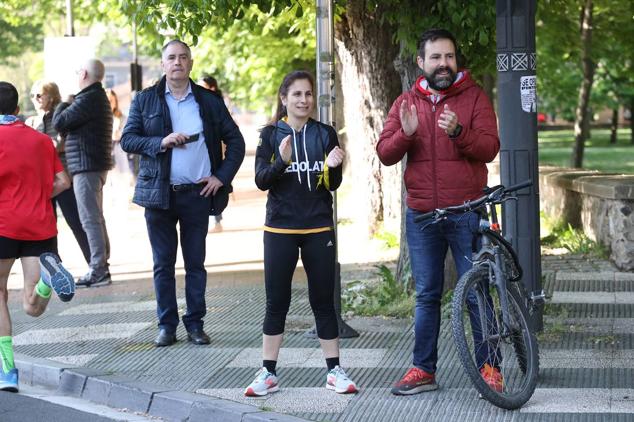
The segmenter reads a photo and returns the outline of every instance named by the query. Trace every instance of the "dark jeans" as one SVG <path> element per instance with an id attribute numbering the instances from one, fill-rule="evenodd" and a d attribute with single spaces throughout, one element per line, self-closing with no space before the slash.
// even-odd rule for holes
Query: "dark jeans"
<path id="1" fill-rule="evenodd" d="M 475 213 L 469 213 L 449 216 L 447 219 L 435 224 L 428 224 L 429 220 L 414 224 L 414 218 L 419 212 L 408 208 L 406 214 L 406 231 L 409 250 L 412 274 L 414 278 L 416 290 L 415 319 L 415 343 L 413 355 L 413 365 L 430 373 L 436 373 L 437 353 L 437 347 L 440 324 L 441 299 L 444 281 L 444 261 L 449 246 L 451 248 L 459 278 L 472 267 L 471 261 L 473 245 L 473 237 L 478 227 L 480 216 Z M 478 361 L 486 358 L 486 353 L 478 358 Z M 476 306 L 469 300 L 471 306 Z M 481 331 L 474 327 L 474 331 Z"/>
<path id="2" fill-rule="evenodd" d="M 206 250 L 205 241 L 208 229 L 210 204 L 210 198 L 203 197 L 198 190 L 170 192 L 170 206 L 168 210 L 146 208 L 145 215 L 149 237 L 153 254 L 154 285 L 157 302 L 158 327 L 174 333 L 179 322 L 175 280 L 175 266 L 178 243 L 177 222 L 180 227 L 180 240 L 186 274 L 185 278 L 186 282 L 185 286 L 187 310 L 182 319 L 187 330 L 202 329 L 206 310 L 205 295 L 207 275 L 204 265 Z"/>
<path id="3" fill-rule="evenodd" d="M 84 257 L 87 263 L 90 264 L 90 250 L 87 237 L 80 220 L 75 195 L 72 187 L 57 195 L 53 200 L 53 208 L 57 218 L 56 208 L 56 204 L 59 206 L 66 222 L 71 229 Z"/>

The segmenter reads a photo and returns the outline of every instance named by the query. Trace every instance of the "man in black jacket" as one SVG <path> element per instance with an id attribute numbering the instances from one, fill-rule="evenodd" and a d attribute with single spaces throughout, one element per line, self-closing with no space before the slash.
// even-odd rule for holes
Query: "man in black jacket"
<path id="1" fill-rule="evenodd" d="M 163 47 L 161 64 L 165 75 L 158 84 L 142 91 L 134 98 L 120 144 L 124 151 L 141 155 L 139 172 L 133 202 L 146 208 L 145 215 L 154 261 L 154 282 L 157 304 L 159 333 L 155 341 L 156 347 L 169 346 L 176 341 L 176 330 L 179 320 L 175 288 L 175 265 L 178 242 L 177 224 L 179 224 L 181 245 L 186 272 L 185 280 L 187 310 L 182 319 L 188 334 L 188 340 L 196 344 L 209 344 L 209 338 L 203 330 L 203 318 L 206 313 L 205 295 L 207 275 L 204 265 L 209 216 L 221 213 L 227 204 L 231 183 L 243 160 L 245 151 L 244 139 L 221 99 L 209 91 L 195 84 L 189 77 L 193 64 L 190 48 L 180 40 L 172 40 Z M 227 146 L 223 160 L 221 142 Z"/>
<path id="2" fill-rule="evenodd" d="M 112 132 L 113 116 L 107 95 L 101 83 L 105 73 L 105 68 L 101 60 L 91 59 L 83 64 L 77 72 L 80 91 L 74 96 L 74 100 L 60 103 L 54 113 L 53 124 L 56 130 L 63 134 L 67 134 L 65 147 L 68 170 L 73 179 L 73 187 L 77 202 L 80 220 L 88 239 L 91 254 L 88 274 L 80 278 L 76 284 L 86 286 L 111 284 L 108 261 L 110 254 L 110 245 L 103 212 L 103 187 L 106 181 L 107 173 L 113 166 L 112 153 Z"/>

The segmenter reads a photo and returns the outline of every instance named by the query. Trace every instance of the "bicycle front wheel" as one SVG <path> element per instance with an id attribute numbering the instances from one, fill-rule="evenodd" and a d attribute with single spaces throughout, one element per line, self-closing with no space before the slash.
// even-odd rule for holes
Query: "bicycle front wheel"
<path id="1" fill-rule="evenodd" d="M 452 305 L 452 325 L 454 338 L 463 367 L 477 390 L 483 397 L 496 406 L 506 409 L 517 409 L 526 403 L 532 395 L 536 387 L 539 369 L 538 345 L 534 335 L 529 328 L 524 301 L 519 297 L 516 289 L 509 285 L 506 294 L 509 309 L 508 326 L 503 322 L 500 292 L 492 281 L 488 265 L 480 265 L 467 272 L 461 278 L 455 290 Z M 502 377 L 500 380 L 495 369 L 499 370 Z M 491 383 L 491 377 L 498 382 Z M 490 384 L 485 381 L 485 375 L 489 380 Z"/>

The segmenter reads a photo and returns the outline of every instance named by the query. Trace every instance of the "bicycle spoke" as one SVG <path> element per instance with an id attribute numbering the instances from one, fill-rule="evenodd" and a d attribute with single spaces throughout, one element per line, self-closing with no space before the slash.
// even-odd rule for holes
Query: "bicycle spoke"
<path id="1" fill-rule="evenodd" d="M 458 346 L 462 363 L 477 389 L 490 401 L 503 408 L 517 408 L 530 398 L 535 387 L 538 363 L 537 351 L 534 336 L 530 333 L 521 301 L 508 291 L 507 296 L 509 311 L 507 316 L 508 326 L 504 323 L 500 298 L 497 288 L 489 283 L 489 274 L 486 267 L 472 270 L 466 274 L 467 280 L 461 280 L 457 289 L 464 290 L 453 299 L 461 302 L 454 302 L 453 317 L 454 337 Z M 494 375 L 498 370 L 503 382 L 491 382 L 491 377 L 499 381 L 500 375 Z M 485 377 L 490 383 L 484 382 Z"/>

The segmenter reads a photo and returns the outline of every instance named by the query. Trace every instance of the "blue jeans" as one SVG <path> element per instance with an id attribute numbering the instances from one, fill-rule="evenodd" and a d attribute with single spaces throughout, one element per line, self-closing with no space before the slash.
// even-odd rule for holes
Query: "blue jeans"
<path id="1" fill-rule="evenodd" d="M 145 215 L 149 238 L 152 247 L 154 266 L 154 284 L 157 303 L 158 326 L 171 333 L 175 332 L 179 322 L 176 294 L 175 266 L 178 243 L 177 223 L 179 224 L 181 246 L 186 274 L 185 279 L 185 289 L 187 310 L 182 319 L 187 331 L 202 329 L 206 308 L 205 296 L 207 273 L 204 264 L 206 253 L 206 239 L 209 221 L 210 199 L 200 195 L 200 190 L 170 192 L 170 205 L 168 210 L 146 208 Z"/>
<path id="2" fill-rule="evenodd" d="M 408 208 L 406 214 L 406 232 L 412 273 L 415 283 L 416 294 L 415 313 L 415 343 L 413 355 L 413 365 L 429 373 L 435 373 L 437 361 L 437 347 L 441 315 L 441 302 L 444 280 L 444 261 L 449 246 L 456 264 L 457 273 L 459 278 L 472 267 L 471 263 L 474 233 L 477 233 L 480 218 L 478 214 L 472 212 L 459 215 L 451 215 L 446 220 L 433 224 L 429 224 L 430 220 L 426 220 L 419 223 L 414 223 L 414 217 L 422 213 L 415 210 Z M 475 247 L 479 248 L 479 240 Z"/>

